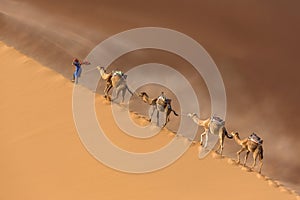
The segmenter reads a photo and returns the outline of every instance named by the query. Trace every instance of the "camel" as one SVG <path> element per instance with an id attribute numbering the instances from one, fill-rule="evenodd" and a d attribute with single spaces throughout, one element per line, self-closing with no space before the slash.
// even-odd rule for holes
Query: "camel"
<path id="1" fill-rule="evenodd" d="M 109 98 L 108 93 L 112 88 L 116 88 L 116 92 L 117 94 L 116 98 L 112 100 L 112 101 L 118 98 L 119 97 L 119 93 L 122 92 L 122 102 L 124 102 L 124 99 L 126 91 L 128 90 L 131 95 L 133 95 L 133 92 L 130 91 L 127 85 L 126 80 L 126 75 L 119 71 L 114 71 L 110 73 L 107 73 L 104 68 L 105 67 L 99 67 L 98 65 L 97 69 L 99 70 L 102 80 L 103 78 L 106 82 L 106 86 L 104 90 L 104 96 L 105 98 L 110 100 L 110 96 Z"/>
<path id="2" fill-rule="evenodd" d="M 163 127 L 167 125 L 167 124 L 170 120 L 170 115 L 172 111 L 176 117 L 178 115 L 175 110 L 172 109 L 171 104 L 171 99 L 166 99 L 168 98 L 163 99 L 159 98 L 149 98 L 148 94 L 145 92 L 141 92 L 138 96 L 142 98 L 143 101 L 151 106 L 153 106 L 153 111 L 149 120 L 151 122 L 153 114 L 154 114 L 155 110 L 157 110 L 157 127 L 159 124 L 159 111 L 165 113 L 166 119 L 164 124 Z"/>
<path id="3" fill-rule="evenodd" d="M 225 127 L 225 121 L 218 117 L 214 117 L 206 119 L 207 120 L 202 120 L 194 113 L 190 113 L 189 112 L 188 117 L 192 118 L 193 121 L 200 126 L 204 128 L 205 131 L 201 134 L 200 141 L 200 145 L 203 146 L 203 137 L 205 134 L 205 141 L 204 148 L 206 148 L 208 143 L 208 137 L 209 133 L 220 136 L 219 137 L 219 146 L 216 151 L 220 153 L 221 156 L 223 151 L 224 146 L 224 142 L 225 136 L 230 139 L 234 138 L 232 137 L 234 136 L 229 135 Z"/>
<path id="4" fill-rule="evenodd" d="M 231 134 L 236 142 L 238 144 L 243 147 L 237 152 L 237 163 L 240 163 L 240 156 L 241 152 L 246 151 L 246 153 L 243 165 L 245 166 L 246 164 L 249 153 L 252 152 L 253 154 L 253 163 L 250 169 L 251 169 L 252 171 L 256 164 L 257 157 L 259 158 L 260 164 L 259 169 L 259 173 L 261 173 L 261 171 L 263 163 L 263 148 L 262 143 L 263 145 L 263 140 L 258 137 L 255 133 L 251 134 L 249 137 L 242 140 L 240 139 L 238 131 L 234 133 L 231 133 Z"/>

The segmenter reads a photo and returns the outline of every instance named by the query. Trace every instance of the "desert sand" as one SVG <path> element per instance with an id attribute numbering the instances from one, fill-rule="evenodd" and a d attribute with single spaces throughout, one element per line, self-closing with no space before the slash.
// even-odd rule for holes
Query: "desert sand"
<path id="1" fill-rule="evenodd" d="M 213 154 L 202 160 L 197 158 L 199 144 L 194 145 L 177 161 L 172 165 L 156 172 L 144 174 L 130 174 L 119 172 L 105 166 L 92 157 L 83 146 L 77 134 L 72 115 L 72 96 L 73 84 L 68 79 L 8 46 L 0 42 L 0 57 L 3 75 L 0 80 L 1 95 L 0 104 L 0 117 L 1 123 L 0 132 L 1 162 L 0 199 L 11 200 L 26 199 L 30 200 L 49 199 L 70 199 L 74 200 L 91 199 L 203 199 L 257 199 L 290 200 L 299 199 L 293 191 L 283 187 L 281 183 L 263 175 L 259 175 L 255 172 L 249 172 L 238 166 L 229 158 L 221 158 Z M 132 138 L 117 139 L 114 135 L 125 135 L 113 123 L 109 105 L 101 96 L 97 95 L 96 100 L 96 109 L 102 109 L 100 121 L 110 126 L 110 139 L 117 141 L 122 148 L 128 148 L 128 144 Z M 155 137 L 156 143 L 148 143 L 145 148 L 135 140 L 136 149 L 143 149 L 149 151 L 170 140 L 175 135 L 165 129 Z M 133 118 L 142 124 L 144 119 L 133 113 Z"/>
<path id="2" fill-rule="evenodd" d="M 154 0 L 150 1 L 120 0 L 0 0 L 0 39 L 6 44 L 1 44 L 1 69 L 4 75 L 0 78 L 2 97 L 0 101 L 1 115 L 1 143 L 3 158 L 1 162 L 3 177 L 1 194 L 21 195 L 29 200 L 35 197 L 26 197 L 25 193 L 48 196 L 52 194 L 58 199 L 59 192 L 71 194 L 73 198 L 79 198 L 82 190 L 82 194 L 92 194 L 100 184 L 99 175 L 91 175 L 96 171 L 105 177 L 106 188 L 98 191 L 104 193 L 110 191 L 113 195 L 122 194 L 108 189 L 117 188 L 111 186 L 113 178 L 106 176 L 125 177 L 138 188 L 144 185 L 143 198 L 147 197 L 146 188 L 152 195 L 156 194 L 154 186 L 161 184 L 171 193 L 178 198 L 185 194 L 203 194 L 209 190 L 202 190 L 200 186 L 191 192 L 188 188 L 194 188 L 180 179 L 171 179 L 182 173 L 192 173 L 186 169 L 184 158 L 193 160 L 193 165 L 201 178 L 184 176 L 188 182 L 194 181 L 203 187 L 208 180 L 204 178 L 206 162 L 222 163 L 222 167 L 233 169 L 242 176 L 236 176 L 240 181 L 245 176 L 256 177 L 254 173 L 241 172 L 239 167 L 228 164 L 227 158 L 215 160 L 211 156 L 199 163 L 197 159 L 198 145 L 194 145 L 180 160 L 170 167 L 160 171 L 162 173 L 178 167 L 176 174 L 164 182 L 160 181 L 163 176 L 152 178 L 157 184 L 145 187 L 146 177 L 162 175 L 158 174 L 131 176 L 113 171 L 101 165 L 88 154 L 80 143 L 74 125 L 70 100 L 73 85 L 69 82 L 73 68 L 70 63 L 75 56 L 82 59 L 100 42 L 115 34 L 132 28 L 153 26 L 174 29 L 190 36 L 202 45 L 209 53 L 219 68 L 226 88 L 227 98 L 227 108 L 226 125 L 229 131 L 239 131 L 243 138 L 254 132 L 258 133 L 264 140 L 265 153 L 262 182 L 263 186 L 258 191 L 279 191 L 271 187 L 279 185 L 275 180 L 300 193 L 300 162 L 299 111 L 299 70 L 300 62 L 298 55 L 300 30 L 299 26 L 300 14 L 299 10 L 300 2 L 295 0 L 279 1 L 255 1 L 251 0 L 239 1 L 232 0 L 220 1 L 191 0 L 187 1 L 175 0 Z M 140 64 L 157 62 L 171 66 L 189 78 L 195 89 L 201 108 L 202 117 L 210 117 L 210 104 L 209 95 L 203 79 L 192 70 L 192 66 L 184 60 L 167 52 L 151 50 L 144 50 L 129 53 L 115 60 L 112 65 L 126 71 Z M 133 139 L 116 130 L 110 133 L 108 137 L 116 144 L 123 148 L 134 151 L 150 151 L 166 145 L 175 135 L 166 130 L 154 137 L 148 142 Z M 96 96 L 97 115 L 99 119 L 106 121 L 109 129 L 113 124 L 108 104 L 101 96 Z M 235 154 L 239 147 L 232 141 L 226 139 L 224 153 L 228 158 L 235 158 Z M 135 100 L 134 112 L 146 114 L 145 105 Z M 173 116 L 167 128 L 173 131 L 178 125 L 178 119 Z M 131 117 L 139 124 L 147 124 L 142 116 L 132 113 Z M 153 96 L 158 95 L 162 88 L 144 87 Z M 173 106 L 176 111 L 181 109 L 173 94 L 165 89 L 173 100 Z M 82 156 L 92 162 L 97 170 L 89 170 L 91 166 L 87 161 L 82 162 L 77 156 Z M 233 194 L 233 188 L 238 186 L 225 184 L 228 189 L 224 194 Z M 129 184 L 122 184 L 118 189 L 133 194 L 128 188 Z M 253 198 L 252 182 L 249 182 L 248 192 Z M 186 189 L 181 190 L 172 185 L 176 183 Z M 91 176 L 83 176 L 84 168 Z M 246 189 L 238 188 L 240 196 Z M 73 188 L 65 189 L 70 181 Z M 79 181 L 75 190 L 75 176 Z M 101 95 L 103 87 L 99 87 L 98 91 Z M 263 181 L 266 177 L 272 177 L 271 180 Z M 106 110 L 105 115 L 101 115 L 101 110 Z M 73 172 L 83 175 L 74 176 Z M 287 189 L 278 187 L 282 192 Z M 22 53 L 16 53 L 12 47 Z M 36 64 L 45 66 L 36 68 Z M 92 184 L 80 184 L 88 182 Z"/>

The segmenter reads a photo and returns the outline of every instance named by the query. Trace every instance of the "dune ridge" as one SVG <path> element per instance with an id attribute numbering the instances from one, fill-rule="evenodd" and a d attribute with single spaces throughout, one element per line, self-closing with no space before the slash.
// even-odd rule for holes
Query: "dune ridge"
<path id="1" fill-rule="evenodd" d="M 67 78 L 71 78 L 73 67 L 69 64 L 73 57 L 84 58 L 93 47 L 111 35 L 133 28 L 147 26 L 156 26 L 170 28 L 184 33 L 192 37 L 207 49 L 215 61 L 222 74 L 226 88 L 228 100 L 228 111 L 226 121 L 227 127 L 240 131 L 244 138 L 253 131 L 260 134 L 265 141 L 266 153 L 265 173 L 272 177 L 284 181 L 299 192 L 300 178 L 299 172 L 300 166 L 300 160 L 295 158 L 300 154 L 298 127 L 300 121 L 298 104 L 299 100 L 298 83 L 299 65 L 298 52 L 300 31 L 299 26 L 299 0 L 261 2 L 249 0 L 243 1 L 228 0 L 223 2 L 217 1 L 189 1 L 183 2 L 179 0 L 169 1 L 156 0 L 139 2 L 135 0 L 118 1 L 74 0 L 51 0 L 2 0 L 0 6 L 0 40 L 12 46 L 46 66 L 62 74 Z M 189 65 L 173 56 L 158 56 L 154 53 L 141 56 L 133 53 L 117 60 L 113 65 L 131 67 L 142 63 L 153 62 L 161 62 L 182 71 L 189 68 Z M 204 102 L 203 116 L 209 116 L 209 96 L 204 92 L 206 88 L 200 77 L 190 76 L 191 72 L 186 75 L 192 78 L 191 82 L 199 87 L 195 88 L 200 100 Z M 233 156 L 237 150 L 235 146 L 228 144 L 224 151 Z"/>
<path id="2" fill-rule="evenodd" d="M 71 98 L 73 85 L 69 80 L 42 65 L 0 42 L 0 59 L 3 65 L 8 66 L 2 69 L 6 76 L 0 79 L 0 87 L 3 95 L 0 101 L 0 119 L 2 124 L 0 128 L 1 168 L 0 195 L 1 199 L 88 199 L 142 199 L 197 199 L 201 198 L 218 199 L 225 197 L 229 199 L 266 199 L 279 200 L 300 199 L 294 191 L 284 187 L 281 183 L 263 175 L 255 173 L 247 173 L 238 167 L 233 167 L 234 163 L 231 159 L 213 154 L 202 160 L 197 160 L 198 145 L 194 145 L 177 161 L 172 165 L 157 172 L 137 175 L 122 173 L 111 169 L 96 161 L 83 147 L 76 132 L 72 116 Z M 113 126 L 110 106 L 104 103 L 103 97 L 96 95 L 97 109 L 101 109 L 104 116 L 97 116 L 111 128 L 111 140 L 117 140 L 125 146 L 130 139 L 119 139 L 115 132 L 122 133 L 118 128 Z M 157 136 L 158 141 L 165 142 L 175 135 L 165 129 Z M 144 117 L 132 112 L 139 123 L 144 123 Z M 158 144 L 149 143 L 149 148 L 156 148 Z"/>

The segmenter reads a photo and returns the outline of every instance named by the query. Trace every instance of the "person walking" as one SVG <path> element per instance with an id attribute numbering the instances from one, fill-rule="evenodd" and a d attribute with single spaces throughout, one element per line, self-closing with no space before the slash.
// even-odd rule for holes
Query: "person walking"
<path id="1" fill-rule="evenodd" d="M 72 81 L 73 83 L 74 81 L 76 85 L 78 82 L 78 78 L 80 77 L 82 70 L 82 65 L 86 65 L 90 64 L 90 63 L 86 61 L 84 62 L 80 62 L 79 59 L 75 58 L 74 57 L 72 64 L 75 68 L 75 70 L 73 74 Z"/>

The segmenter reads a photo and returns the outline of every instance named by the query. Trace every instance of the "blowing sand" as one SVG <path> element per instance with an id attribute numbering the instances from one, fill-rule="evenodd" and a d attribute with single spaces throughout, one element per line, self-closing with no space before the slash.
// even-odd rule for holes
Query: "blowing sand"
<path id="1" fill-rule="evenodd" d="M 35 60 L 69 78 L 73 69 L 69 64 L 73 57 L 84 58 L 98 43 L 115 34 L 132 28 L 152 26 L 170 28 L 188 35 L 204 46 L 216 63 L 222 75 L 226 89 L 227 97 L 227 106 L 226 125 L 229 131 L 239 131 L 242 137 L 246 137 L 253 132 L 258 133 L 264 140 L 265 156 L 264 173 L 269 176 L 281 180 L 300 193 L 300 159 L 296 159 L 300 153 L 300 137 L 299 133 L 300 111 L 298 104 L 300 100 L 299 82 L 300 64 L 298 57 L 300 28 L 299 24 L 300 16 L 300 1 L 291 0 L 287 1 L 257 1 L 249 0 L 241 1 L 231 0 L 221 1 L 191 0 L 187 1 L 177 0 L 168 1 L 154 0 L 148 1 L 126 0 L 50 0 L 1 0 L 0 7 L 0 40 Z M 206 86 L 201 76 L 197 76 L 186 61 L 166 52 L 146 50 L 142 50 L 124 55 L 112 64 L 125 71 L 144 63 L 161 63 L 172 67 L 189 77 L 201 106 L 201 115 L 207 118 L 210 114 L 210 100 Z M 224 155 L 234 156 L 239 147 L 233 141 L 225 142 Z M 167 128 L 173 129 L 178 123 L 173 118 Z M 180 110 L 173 100 L 172 104 L 175 110 Z M 155 89 L 149 94 L 155 97 Z"/>
<path id="2" fill-rule="evenodd" d="M 173 165 L 156 172 L 137 175 L 124 173 L 110 169 L 96 160 L 85 150 L 78 137 L 72 117 L 72 83 L 61 75 L 49 69 L 30 58 L 24 55 L 0 42 L 0 55 L 2 74 L 0 81 L 1 94 L 0 103 L 0 149 L 1 165 L 0 178 L 0 199 L 7 200 L 22 199 L 26 200 L 69 199 L 75 200 L 90 199 L 173 199 L 199 199 L 203 198 L 214 199 L 253 199 L 294 200 L 298 197 L 291 191 L 272 179 L 256 173 L 244 171 L 230 159 L 210 156 L 200 161 L 197 157 L 199 145 L 194 145 L 177 161 Z M 101 120 L 111 128 L 110 138 L 123 148 L 129 148 L 128 143 L 130 139 L 123 136 L 120 140 L 114 135 L 125 135 L 114 124 L 111 119 L 110 107 L 101 96 L 96 96 L 96 109 L 106 111 L 101 113 Z M 174 135 L 165 129 L 153 139 L 157 142 L 148 143 L 143 141 L 143 149 L 148 151 L 157 148 L 170 140 Z M 145 123 L 145 119 L 134 114 L 135 120 L 141 123 Z M 141 141 L 135 141 L 133 148 L 139 149 L 142 145 Z"/>

